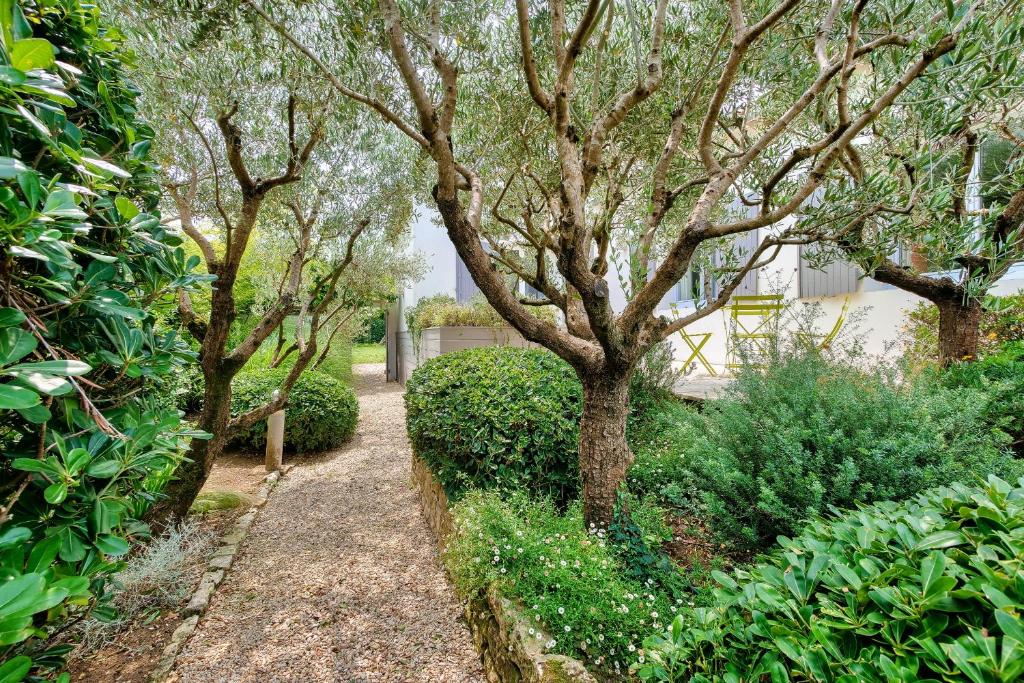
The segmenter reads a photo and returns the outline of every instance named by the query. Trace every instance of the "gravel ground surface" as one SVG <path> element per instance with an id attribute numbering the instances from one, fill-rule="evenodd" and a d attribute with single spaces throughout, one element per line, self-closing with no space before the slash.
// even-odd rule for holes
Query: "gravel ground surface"
<path id="1" fill-rule="evenodd" d="M 291 470 L 272 494 L 252 528 L 232 569 L 213 599 L 196 632 L 179 659 L 175 670 L 181 683 L 367 681 L 476 682 L 484 679 L 467 626 L 461 620 L 461 606 L 444 574 L 410 484 L 410 452 L 404 429 L 404 408 L 400 386 L 383 383 L 383 365 L 356 366 L 361 420 L 351 444 L 316 461 L 303 463 Z"/>

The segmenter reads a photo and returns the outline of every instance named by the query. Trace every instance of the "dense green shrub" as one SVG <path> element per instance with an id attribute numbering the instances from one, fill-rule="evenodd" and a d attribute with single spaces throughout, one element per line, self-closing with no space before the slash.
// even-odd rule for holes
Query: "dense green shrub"
<path id="1" fill-rule="evenodd" d="M 965 387 L 983 392 L 986 401 L 981 414 L 988 424 L 1009 434 L 1018 457 L 1024 457 L 1024 341 L 1019 340 L 1006 343 L 978 361 L 953 365 L 940 377 L 940 381 L 947 386 L 956 388 Z"/>
<path id="2" fill-rule="evenodd" d="M 688 601 L 659 592 L 652 584 L 633 578 L 617 547 L 606 538 L 604 531 L 584 530 L 581 506 L 577 501 L 561 515 L 550 502 L 531 499 L 522 491 L 511 493 L 470 491 L 453 509 L 457 529 L 446 550 L 445 559 L 458 591 L 469 598 L 493 585 L 502 596 L 519 604 L 534 625 L 529 634 L 541 640 L 547 651 L 578 657 L 599 670 L 624 673 L 640 656 L 643 635 L 664 627 Z M 649 544 L 655 547 L 670 534 L 661 521 L 661 510 L 641 502 L 632 505 L 632 518 Z"/>
<path id="3" fill-rule="evenodd" d="M 341 446 L 354 432 L 358 416 L 358 405 L 353 389 L 321 371 L 306 371 L 297 380 L 290 393 L 286 407 L 284 445 L 287 450 L 302 453 L 320 452 Z M 283 381 L 288 371 L 284 367 L 273 370 L 260 368 L 241 372 L 234 380 L 232 386 L 232 414 L 237 415 L 264 404 Z M 266 424 L 261 422 L 234 436 L 234 445 L 252 449 L 264 449 L 266 442 Z"/>
<path id="4" fill-rule="evenodd" d="M 765 369 L 744 369 L 725 397 L 707 402 L 702 415 L 683 414 L 683 423 L 649 448 L 641 448 L 632 478 L 642 477 L 654 492 L 697 495 L 691 505 L 704 508 L 710 528 L 738 549 L 767 548 L 777 535 L 797 533 L 807 518 L 832 506 L 850 507 L 859 502 L 904 498 L 936 485 L 959 481 L 970 482 L 988 474 L 1016 477 L 1022 469 L 1007 447 L 1008 436 L 985 421 L 986 395 L 971 388 L 948 388 L 931 381 L 901 382 L 883 369 L 866 371 L 813 354 L 789 355 Z"/>
<path id="5" fill-rule="evenodd" d="M 457 498 L 469 487 L 523 489 L 564 502 L 574 498 L 579 488 L 578 439 L 583 390 L 571 366 L 549 352 L 508 347 L 485 347 L 445 354 L 424 363 L 414 371 L 406 387 L 407 428 L 414 450 L 434 472 L 450 496 Z"/>
<path id="6" fill-rule="evenodd" d="M 799 535 L 746 571 L 737 571 L 733 577 L 715 574 L 721 584 L 714 608 L 699 608 L 680 615 L 666 632 L 645 640 L 646 660 L 637 670 L 643 680 L 680 681 L 760 681 L 801 680 L 880 683 L 884 681 L 971 681 L 975 683 L 1018 680 L 1024 671 L 1024 481 L 1014 487 L 992 477 L 986 486 L 939 488 L 903 503 L 884 502 L 828 520 L 816 519 Z"/>
<path id="7" fill-rule="evenodd" d="M 177 412 L 154 397 L 162 383 L 194 358 L 178 337 L 160 328 L 160 307 L 173 308 L 172 291 L 204 278 L 190 274 L 197 262 L 186 257 L 179 237 L 167 233 L 154 213 L 160 194 L 149 152 L 153 133 L 137 114 L 136 91 L 126 79 L 119 33 L 109 30 L 96 4 L 74 0 L 0 2 L 0 94 L 0 274 L 3 306 L 0 310 L 0 663 L 0 679 L 7 682 L 48 679 L 60 665 L 70 646 L 40 642 L 87 613 L 100 619 L 113 617 L 109 581 L 135 542 L 149 534 L 140 517 L 170 474 L 193 433 L 181 424 Z"/>

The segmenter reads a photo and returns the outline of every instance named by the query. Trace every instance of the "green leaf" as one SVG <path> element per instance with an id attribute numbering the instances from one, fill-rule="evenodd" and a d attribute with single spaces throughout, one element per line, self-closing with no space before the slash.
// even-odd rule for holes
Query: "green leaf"
<path id="1" fill-rule="evenodd" d="M 37 393 L 23 387 L 6 384 L 0 386 L 0 409 L 24 409 L 40 404 L 40 398 Z"/>
<path id="2" fill-rule="evenodd" d="M 37 340 L 32 334 L 20 328 L 14 327 L 0 328 L 0 366 L 6 365 L 17 362 L 34 350 L 37 345 Z"/>
<path id="3" fill-rule="evenodd" d="M 19 325 L 26 320 L 26 316 L 20 311 L 16 309 L 8 307 L 2 307 L 0 310 L 0 328 L 10 327 Z"/>
<path id="4" fill-rule="evenodd" d="M 38 372 L 50 375 L 63 376 L 75 376 L 84 375 L 92 369 L 89 365 L 83 362 L 75 360 L 54 360 L 50 361 L 44 361 L 14 365 L 6 369 L 7 372 Z"/>
<path id="5" fill-rule="evenodd" d="M 932 533 L 920 540 L 915 548 L 916 551 L 950 548 L 954 546 L 963 544 L 965 540 L 962 532 L 951 530 L 943 530 Z"/>
<path id="6" fill-rule="evenodd" d="M 922 591 L 923 595 L 928 596 L 931 592 L 931 588 L 942 575 L 945 567 L 945 555 L 937 551 L 932 553 L 923 560 L 920 573 L 921 577 Z"/>
<path id="7" fill-rule="evenodd" d="M 136 205 L 129 199 L 123 196 L 118 196 L 115 200 L 115 205 L 122 219 L 126 221 L 129 221 L 141 213 L 140 212 Z"/>
<path id="8" fill-rule="evenodd" d="M 25 527 L 10 527 L 0 532 L 0 549 L 20 544 L 31 538 L 31 530 Z"/>
<path id="9" fill-rule="evenodd" d="M 0 157 L 0 179 L 13 179 L 22 173 L 29 172 L 30 169 L 20 160 L 9 157 Z"/>
<path id="10" fill-rule="evenodd" d="M 44 491 L 44 498 L 49 504 L 57 505 L 61 503 L 66 499 L 68 492 L 68 488 L 66 484 L 62 482 L 56 482 L 47 487 Z"/>
<path id="11" fill-rule="evenodd" d="M 19 655 L 0 665 L 0 683 L 19 683 L 26 677 L 32 666 L 32 660 L 28 657 L 24 655 Z"/>
<path id="12" fill-rule="evenodd" d="M 74 193 L 63 189 L 51 192 L 47 198 L 42 211 L 45 215 L 56 218 L 86 219 L 87 215 L 79 206 Z"/>
<path id="13" fill-rule="evenodd" d="M 107 555 L 114 556 L 121 556 L 127 554 L 130 548 L 129 544 L 123 538 L 113 535 L 99 535 L 95 541 L 95 545 L 99 550 Z"/>
<path id="14" fill-rule="evenodd" d="M 116 460 L 108 459 L 107 460 L 95 461 L 89 464 L 85 471 L 91 477 L 102 479 L 113 477 L 120 471 L 120 465 Z"/>
<path id="15" fill-rule="evenodd" d="M 36 69 L 47 69 L 55 63 L 54 48 L 48 40 L 41 38 L 27 38 L 20 40 L 16 40 L 12 46 L 10 52 L 11 64 L 17 69 L 24 72 Z"/>
<path id="16" fill-rule="evenodd" d="M 102 159 L 91 157 L 81 157 L 84 164 L 91 169 L 97 169 L 101 172 L 124 178 L 130 178 L 131 174 L 118 166 Z"/>
<path id="17" fill-rule="evenodd" d="M 29 408 L 17 409 L 17 411 L 24 419 L 33 424 L 42 424 L 47 422 L 52 416 L 51 411 L 44 405 L 40 404 Z"/>

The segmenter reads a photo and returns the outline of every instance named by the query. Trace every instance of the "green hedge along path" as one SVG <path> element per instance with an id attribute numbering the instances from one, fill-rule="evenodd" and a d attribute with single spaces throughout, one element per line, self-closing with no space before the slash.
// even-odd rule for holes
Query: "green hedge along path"
<path id="1" fill-rule="evenodd" d="M 401 386 L 383 384 L 383 365 L 355 366 L 361 418 L 353 441 L 319 459 L 302 460 L 280 483 L 251 529 L 231 569 L 178 660 L 175 670 L 181 683 L 297 681 L 445 681 L 451 683 L 484 681 L 471 636 L 460 618 L 462 611 L 437 557 L 433 541 L 409 484 L 411 455 L 405 432 Z"/>

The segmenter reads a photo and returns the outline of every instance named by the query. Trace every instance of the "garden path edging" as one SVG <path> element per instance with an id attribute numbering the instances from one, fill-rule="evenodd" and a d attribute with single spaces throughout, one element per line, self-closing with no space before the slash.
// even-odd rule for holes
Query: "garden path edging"
<path id="1" fill-rule="evenodd" d="M 529 635 L 528 630 L 531 626 L 520 608 L 501 596 L 492 585 L 483 593 L 467 602 L 464 615 L 484 667 L 488 683 L 596 683 L 594 676 L 588 672 L 583 663 L 568 656 L 544 653 L 542 644 L 550 638 L 542 632 L 540 639 Z M 417 490 L 422 513 L 437 542 L 439 549 L 443 551 L 448 537 L 454 532 L 454 523 L 443 488 L 423 460 L 412 454 L 412 483 Z"/>
<path id="2" fill-rule="evenodd" d="M 292 466 L 288 465 L 265 476 L 250 508 L 236 520 L 230 531 L 220 539 L 220 544 L 211 557 L 196 589 L 181 613 L 185 618 L 171 635 L 170 643 L 165 647 L 157 665 L 148 678 L 148 683 L 169 683 L 177 678 L 172 672 L 180 653 L 197 628 L 200 618 L 206 610 L 214 593 L 225 577 L 260 510 L 267 501 L 270 493 Z"/>

